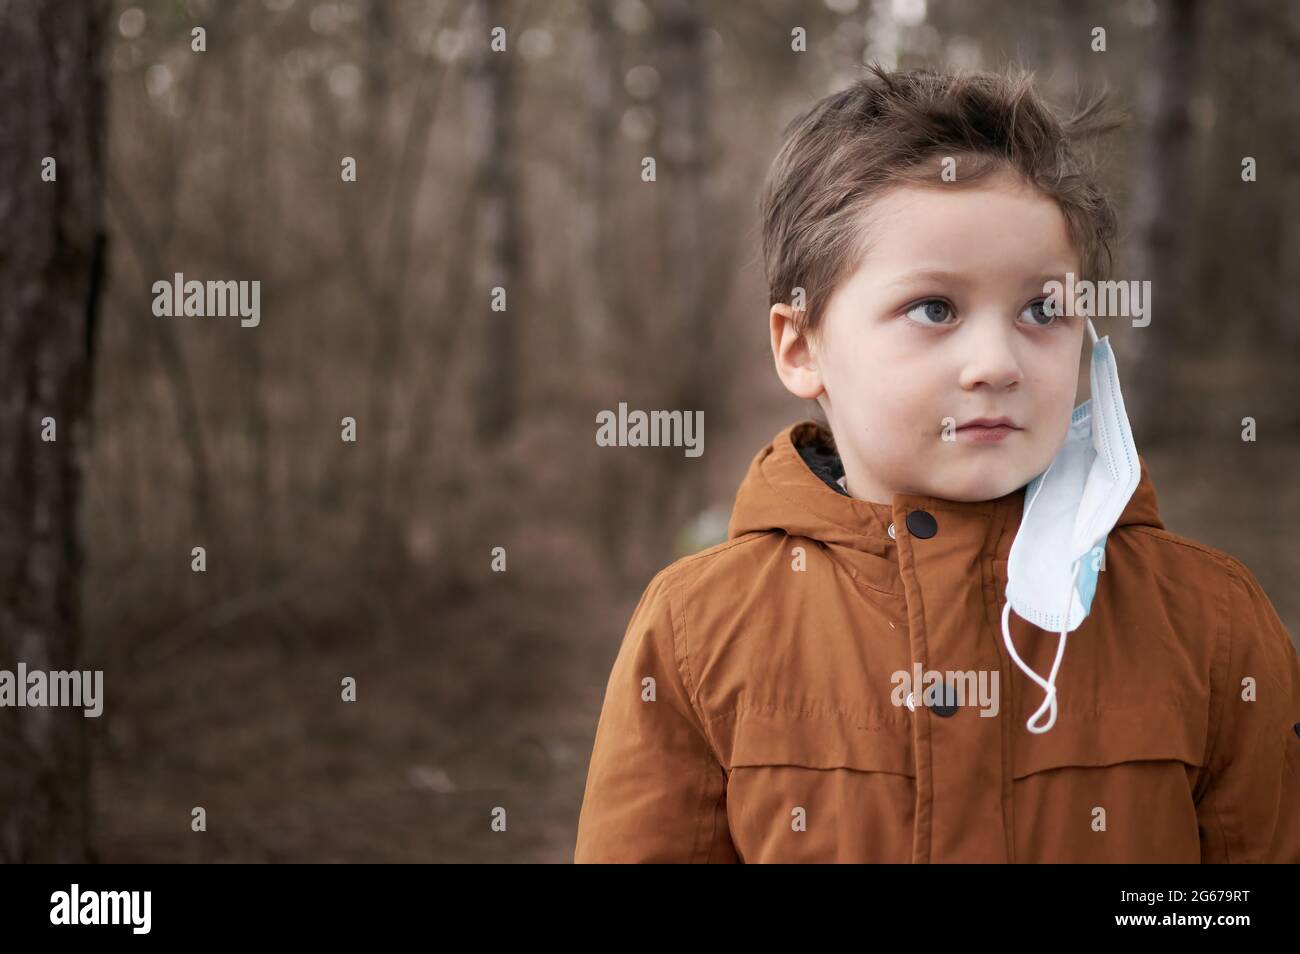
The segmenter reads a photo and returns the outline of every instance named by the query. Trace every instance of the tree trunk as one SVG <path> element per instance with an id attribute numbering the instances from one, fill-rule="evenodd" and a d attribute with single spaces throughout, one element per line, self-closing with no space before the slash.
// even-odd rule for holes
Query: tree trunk
<path id="1" fill-rule="evenodd" d="M 582 170 L 582 184 L 575 196 L 575 232 L 579 251 L 577 307 L 573 308 L 573 333 L 579 345 L 579 364 L 591 393 L 607 408 L 611 396 L 626 388 L 626 368 L 619 336 L 628 334 L 612 320 L 619 311 L 615 274 L 617 237 L 611 225 L 615 216 L 613 184 L 618 152 L 618 126 L 621 107 L 619 34 L 609 5 L 602 0 L 586 0 L 585 67 L 582 76 L 585 110 L 582 136 L 575 137 L 574 167 Z M 609 565 L 620 566 L 625 553 L 627 469 L 618 454 L 597 454 L 592 491 L 587 500 L 591 524 L 598 536 L 603 556 Z M 634 314 L 624 312 L 625 323 Z"/>
<path id="2" fill-rule="evenodd" d="M 702 411 L 706 430 L 722 426 L 715 412 L 723 406 L 715 349 L 715 323 L 720 304 L 714 244 L 717 237 L 718 204 L 709 172 L 715 160 L 712 106 L 712 66 L 707 46 L 707 26 L 700 8 L 687 0 L 660 0 L 655 9 L 662 78 L 658 176 L 665 226 L 661 236 L 666 279 L 662 299 L 664 322 L 671 334 L 654 338 L 664 367 L 678 366 L 674 390 L 666 395 L 667 407 L 689 414 Z M 704 470 L 675 453 L 660 452 L 656 459 L 659 470 L 648 497 L 646 539 L 655 540 L 657 534 L 677 535 L 686 519 L 700 510 L 705 499 Z"/>
<path id="3" fill-rule="evenodd" d="M 1134 196 L 1135 246 L 1132 260 L 1134 271 L 1132 278 L 1152 281 L 1151 325 L 1135 330 L 1130 346 L 1136 357 L 1135 389 L 1140 398 L 1131 404 L 1139 445 L 1159 434 L 1167 435 L 1183 430 L 1178 408 L 1187 406 L 1173 391 L 1178 387 L 1173 371 L 1194 329 L 1185 325 L 1193 311 L 1187 307 L 1187 278 L 1193 271 L 1186 234 L 1194 220 L 1189 182 L 1192 129 L 1190 110 L 1194 90 L 1196 31 L 1199 10 L 1197 0 L 1170 0 L 1159 7 L 1155 60 L 1143 93 L 1144 131 Z M 1098 326 L 1098 334 L 1108 334 L 1107 328 Z"/>
<path id="4" fill-rule="evenodd" d="M 1277 13 L 1283 53 L 1283 81 L 1291 92 L 1276 104 L 1282 118 L 1277 127 L 1283 144 L 1282 233 L 1276 265 L 1279 277 L 1276 285 L 1278 296 L 1272 315 L 1275 325 L 1271 338 L 1294 350 L 1300 343 L 1300 219 L 1300 92 L 1300 25 L 1300 2 L 1281 5 Z"/>
<path id="5" fill-rule="evenodd" d="M 470 155 L 475 173 L 475 189 L 478 211 L 474 235 L 476 275 L 473 287 L 477 296 L 470 315 L 481 314 L 485 331 L 482 372 L 474 396 L 478 437 L 493 443 L 504 438 L 512 431 L 518 411 L 518 330 L 522 292 L 517 280 L 522 276 L 519 196 L 512 130 L 512 63 L 517 54 L 517 36 L 508 33 L 506 52 L 493 51 L 490 30 L 506 26 L 502 0 L 473 0 L 465 10 L 470 56 L 465 84 L 465 109 Z M 490 289 L 500 286 L 507 291 L 506 310 L 490 308 Z"/>
<path id="6" fill-rule="evenodd" d="M 106 249 L 101 200 L 105 95 L 103 70 L 108 4 L 102 0 L 70 4 L 12 0 L 0 13 L 0 217 L 9 231 L 0 247 L 0 541 L 0 659 L 4 668 L 52 671 L 82 668 L 80 582 L 83 555 L 79 523 L 83 462 L 89 443 L 89 402 L 96 319 Z M 80 708 L 2 708 L 0 718 L 0 861 L 85 862 L 88 854 L 88 772 L 84 714 Z M 41 179 L 43 157 L 55 159 L 55 182 Z M 42 440 L 42 419 L 54 419 L 56 441 Z"/>

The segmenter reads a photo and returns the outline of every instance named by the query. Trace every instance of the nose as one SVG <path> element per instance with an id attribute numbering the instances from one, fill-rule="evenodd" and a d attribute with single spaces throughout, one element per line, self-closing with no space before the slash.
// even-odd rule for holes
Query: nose
<path id="1" fill-rule="evenodd" d="M 1023 373 L 1013 340 L 1015 332 L 1001 316 L 994 318 L 989 315 L 987 320 L 973 322 L 968 326 L 972 336 L 964 345 L 968 349 L 960 378 L 960 384 L 963 389 L 972 390 L 982 386 L 998 390 L 1010 389 L 1019 385 L 1023 379 Z"/>

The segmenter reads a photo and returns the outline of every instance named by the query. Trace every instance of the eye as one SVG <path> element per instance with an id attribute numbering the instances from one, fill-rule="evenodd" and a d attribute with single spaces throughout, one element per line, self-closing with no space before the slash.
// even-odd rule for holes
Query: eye
<path id="1" fill-rule="evenodd" d="M 949 323 L 945 319 L 952 317 L 952 306 L 947 302 L 941 299 L 927 299 L 912 306 L 905 312 L 905 316 L 916 323 L 925 326 L 935 326 Z"/>
<path id="2" fill-rule="evenodd" d="M 1051 327 L 1060 316 L 1054 313 L 1048 306 L 1048 299 L 1044 298 L 1031 303 L 1022 311 L 1021 316 L 1029 315 L 1028 323 L 1035 327 Z"/>

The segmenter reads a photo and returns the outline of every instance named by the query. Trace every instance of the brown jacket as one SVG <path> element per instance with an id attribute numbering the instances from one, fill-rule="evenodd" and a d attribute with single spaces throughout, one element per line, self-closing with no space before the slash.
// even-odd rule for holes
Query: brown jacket
<path id="1" fill-rule="evenodd" d="M 1235 558 L 1164 530 L 1144 461 L 1140 484 L 1108 542 L 1091 614 L 1069 638 L 1057 681 L 1059 712 L 1052 730 L 1035 736 L 1024 725 L 1044 697 L 1007 656 L 999 628 L 1009 553 L 1023 507 L 1023 489 L 993 501 L 967 503 L 899 493 L 890 506 L 849 498 L 833 486 L 836 461 L 816 424 L 805 422 L 785 429 L 756 456 L 738 493 L 727 542 L 678 561 L 654 576 L 633 615 L 608 681 L 582 804 L 575 855 L 577 862 L 1300 862 L 1300 662 L 1291 640 L 1253 574 Z M 1000 688 L 999 713 L 987 717 L 977 705 L 953 706 L 898 705 L 897 674 L 918 663 L 927 671 L 984 671 Z M 1021 658 L 1039 674 L 1050 670 L 1058 639 L 1012 615 L 1011 633 Z M 913 512 L 928 511 L 938 530 L 924 540 L 907 529 Z"/>

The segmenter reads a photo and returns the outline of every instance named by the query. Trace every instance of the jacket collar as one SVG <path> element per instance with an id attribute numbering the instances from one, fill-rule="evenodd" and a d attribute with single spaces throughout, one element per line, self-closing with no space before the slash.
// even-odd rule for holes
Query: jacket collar
<path id="1" fill-rule="evenodd" d="M 995 500 L 964 502 L 915 494 L 895 494 L 890 505 L 848 497 L 835 482 L 844 472 L 828 430 L 810 419 L 787 426 L 756 455 L 739 490 L 728 528 L 728 539 L 755 531 L 776 529 L 896 561 L 895 539 L 888 532 L 891 523 L 901 526 L 912 510 L 944 511 L 945 520 L 960 519 L 983 523 L 987 529 L 984 550 L 996 558 L 1006 559 L 1023 511 L 1024 486 Z M 1140 456 L 1141 475 L 1139 484 L 1116 526 L 1139 524 L 1163 528 L 1147 466 Z"/>

